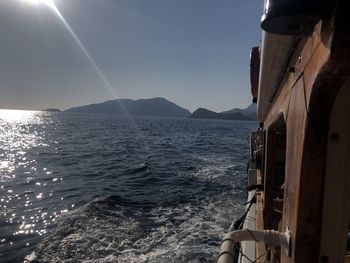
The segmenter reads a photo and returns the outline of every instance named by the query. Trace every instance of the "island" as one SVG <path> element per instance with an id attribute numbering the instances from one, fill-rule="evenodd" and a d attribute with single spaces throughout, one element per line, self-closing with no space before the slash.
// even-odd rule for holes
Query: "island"
<path id="1" fill-rule="evenodd" d="M 256 112 L 256 104 L 251 104 L 253 105 L 249 105 L 246 109 L 239 109 L 237 108 L 219 113 L 203 108 L 199 108 L 195 111 L 192 113 L 191 118 L 196 119 L 213 119 L 232 120 L 253 121 L 257 121 Z"/>
<path id="2" fill-rule="evenodd" d="M 155 98 L 134 100 L 128 99 L 121 99 L 111 100 L 100 103 L 92 104 L 76 107 L 71 108 L 66 110 L 66 112 L 83 113 L 93 113 L 110 114 L 130 116 L 144 116 L 167 117 L 173 117 L 186 118 L 192 115 L 189 110 L 185 109 L 166 99 L 161 97 L 157 97 Z"/>

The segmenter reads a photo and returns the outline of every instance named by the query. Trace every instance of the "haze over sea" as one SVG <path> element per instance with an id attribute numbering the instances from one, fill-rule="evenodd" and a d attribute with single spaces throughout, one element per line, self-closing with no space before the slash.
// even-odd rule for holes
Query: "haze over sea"
<path id="1" fill-rule="evenodd" d="M 34 262 L 214 262 L 218 252 L 221 238 L 228 229 L 233 220 L 241 215 L 245 199 L 244 188 L 246 184 L 246 164 L 248 157 L 248 133 L 257 128 L 256 122 L 153 118 L 136 118 L 132 120 L 112 115 L 96 115 L 2 110 L 0 116 L 0 262 L 21 262 L 26 258 Z"/>

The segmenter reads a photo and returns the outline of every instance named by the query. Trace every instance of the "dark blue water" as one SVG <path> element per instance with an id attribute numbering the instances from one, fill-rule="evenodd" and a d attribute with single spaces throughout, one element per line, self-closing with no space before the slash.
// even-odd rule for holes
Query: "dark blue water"
<path id="1" fill-rule="evenodd" d="M 106 115 L 84 115 L 60 113 L 13 111 L 0 111 L 0 262 L 23 262 L 25 257 L 34 262 L 213 262 L 217 254 L 222 236 L 231 224 L 232 220 L 240 215 L 245 197 L 243 188 L 246 184 L 245 168 L 248 155 L 247 133 L 257 127 L 255 122 L 218 121 L 179 119 L 137 118 L 133 120 Z"/>

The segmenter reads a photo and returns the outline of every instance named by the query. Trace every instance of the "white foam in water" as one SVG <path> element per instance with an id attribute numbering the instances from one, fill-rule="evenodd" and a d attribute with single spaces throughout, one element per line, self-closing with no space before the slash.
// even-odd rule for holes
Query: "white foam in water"
<path id="1" fill-rule="evenodd" d="M 25 259 L 24 263 L 25 261 L 25 263 L 28 262 L 32 262 L 36 260 L 37 260 L 37 256 L 35 252 L 30 253 L 32 254 L 26 256 Z"/>
<path id="2" fill-rule="evenodd" d="M 199 177 L 201 177 L 207 179 L 215 179 L 220 177 L 227 176 L 227 173 L 226 173 L 228 169 L 233 169 L 237 167 L 237 164 L 233 164 L 231 160 L 229 158 L 225 157 L 204 156 L 200 156 L 196 158 L 204 163 L 194 174 L 194 176 Z M 237 182 L 232 180 L 227 180 L 227 182 L 233 183 Z M 231 178 L 235 174 L 230 174 Z M 235 171 L 238 172 L 240 171 Z"/>
<path id="3" fill-rule="evenodd" d="M 117 258 L 119 262 L 205 262 L 213 262 L 217 254 L 220 241 L 222 237 L 221 235 L 226 230 L 222 228 L 224 221 L 231 222 L 232 214 L 240 211 L 239 205 L 229 207 L 230 211 L 226 214 L 222 214 L 222 208 L 213 203 L 208 202 L 208 200 L 204 200 L 200 205 L 186 205 L 182 207 L 173 208 L 165 207 L 160 207 L 153 210 L 152 214 L 157 215 L 156 222 L 166 223 L 166 227 L 157 228 L 154 233 L 147 238 L 140 240 L 138 244 L 152 248 L 146 253 L 140 254 L 139 251 L 123 251 L 122 255 Z"/>
<path id="4" fill-rule="evenodd" d="M 80 261 L 91 262 L 115 262 L 126 243 L 128 243 L 127 238 L 132 237 L 137 228 L 137 223 L 130 218 L 124 216 L 118 211 L 105 211 L 109 213 L 100 214 L 100 209 L 109 208 L 99 203 L 93 206 L 82 208 L 63 216 L 59 222 L 54 233 L 42 243 L 37 252 L 37 256 L 36 260 L 40 262 L 76 262 Z"/>
<path id="5" fill-rule="evenodd" d="M 224 193 L 215 199 L 207 198 L 198 202 L 188 203 L 176 206 L 157 206 L 146 211 L 139 207 L 132 211 L 119 205 L 113 207 L 100 202 L 95 203 L 62 216 L 54 234 L 42 243 L 35 257 L 27 258 L 29 262 L 63 262 L 98 262 L 141 263 L 152 262 L 156 263 L 171 262 L 213 262 L 217 253 L 222 235 L 226 230 L 221 226 L 230 224 L 234 214 L 238 215 L 241 211 L 241 204 L 231 202 L 229 193 Z M 221 206 L 226 206 L 228 210 L 223 210 Z"/>
<path id="6" fill-rule="evenodd" d="M 185 262 L 193 263 L 206 262 L 213 262 L 217 254 L 222 237 L 234 219 L 242 213 L 242 202 L 238 201 L 240 193 L 232 187 L 231 191 L 223 190 L 216 195 L 205 195 L 193 196 L 193 200 L 187 200 L 183 203 L 155 204 L 148 208 L 138 204 L 134 207 L 128 203 L 118 199 L 118 202 L 98 201 L 62 216 L 54 234 L 43 242 L 37 251 L 37 256 L 32 262 L 86 262 L 155 263 L 172 262 L 176 263 Z M 227 170 L 236 167 L 224 159 L 214 159 L 206 160 L 207 165 L 193 172 L 193 176 L 206 181 L 220 182 L 234 184 L 234 180 L 228 180 Z"/>

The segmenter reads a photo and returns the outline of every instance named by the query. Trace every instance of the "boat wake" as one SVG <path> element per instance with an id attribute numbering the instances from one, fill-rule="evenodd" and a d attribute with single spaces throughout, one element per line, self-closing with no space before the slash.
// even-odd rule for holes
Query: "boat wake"
<path id="1" fill-rule="evenodd" d="M 55 231 L 41 243 L 37 250 L 26 258 L 26 262 L 36 263 L 51 262 L 168 262 L 211 262 L 215 256 L 220 243 L 219 233 L 223 232 L 215 222 L 222 220 L 217 205 L 207 199 L 201 200 L 178 198 L 164 202 L 160 204 L 148 202 L 138 202 L 125 199 L 119 196 L 111 196 L 103 199 L 98 199 L 85 206 L 63 215 L 58 222 Z M 240 211 L 240 203 L 231 212 Z"/>

